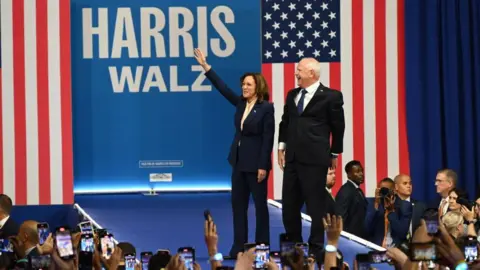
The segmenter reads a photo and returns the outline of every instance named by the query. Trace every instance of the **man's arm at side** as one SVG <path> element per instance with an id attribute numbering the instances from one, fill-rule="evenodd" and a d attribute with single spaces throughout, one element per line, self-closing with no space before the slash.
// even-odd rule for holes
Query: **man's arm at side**
<path id="1" fill-rule="evenodd" d="M 339 154 L 343 152 L 343 142 L 345 127 L 345 120 L 343 106 L 344 102 L 343 101 L 343 96 L 341 92 L 335 90 L 332 92 L 334 96 L 329 108 L 329 123 L 331 131 L 332 139 L 331 150 L 332 154 Z"/>
<path id="2" fill-rule="evenodd" d="M 348 196 L 347 192 L 346 192 L 345 188 L 341 188 L 338 193 L 336 197 L 335 205 L 335 209 L 336 215 L 337 215 L 341 216 L 344 222 L 348 217 L 348 211 L 351 199 L 352 196 Z"/>
<path id="3" fill-rule="evenodd" d="M 288 139 L 288 135 L 289 115 L 289 110 L 288 103 L 289 97 L 291 92 L 289 92 L 285 101 L 285 104 L 283 109 L 283 113 L 279 126 L 278 150 L 285 150 L 286 148 L 286 144 Z"/>

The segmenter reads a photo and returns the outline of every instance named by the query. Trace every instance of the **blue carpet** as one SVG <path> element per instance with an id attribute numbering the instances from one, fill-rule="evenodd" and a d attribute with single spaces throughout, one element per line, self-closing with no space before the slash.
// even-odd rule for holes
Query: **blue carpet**
<path id="1" fill-rule="evenodd" d="M 228 255 L 233 239 L 230 193 L 206 193 L 180 194 L 170 193 L 156 196 L 146 196 L 139 194 L 100 195 L 76 195 L 75 200 L 91 217 L 103 227 L 108 229 L 118 241 L 124 241 L 132 243 L 136 247 L 138 255 L 143 251 L 150 251 L 154 252 L 158 249 L 168 249 L 175 253 L 179 247 L 188 246 L 193 246 L 196 250 L 197 261 L 201 264 L 202 268 L 207 269 L 208 255 L 203 236 L 203 226 L 204 222 L 203 211 L 209 208 L 216 223 L 219 236 L 219 251 Z M 271 250 L 279 250 L 279 234 L 284 232 L 281 214 L 281 210 L 270 205 L 271 245 Z M 347 263 L 352 264 L 355 254 L 369 252 L 368 248 L 349 240 L 342 238 L 339 245 Z M 249 209 L 249 240 L 254 242 L 255 220 L 255 213 L 253 203 Z M 303 221 L 303 237 L 307 241 L 310 229 L 310 223 Z M 388 266 L 382 264 L 379 269 L 393 269 Z"/>

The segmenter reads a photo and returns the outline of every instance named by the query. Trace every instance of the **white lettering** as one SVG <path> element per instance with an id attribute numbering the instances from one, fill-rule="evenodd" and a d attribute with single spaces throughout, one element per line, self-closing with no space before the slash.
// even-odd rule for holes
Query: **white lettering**
<path id="1" fill-rule="evenodd" d="M 235 48 L 235 40 L 231 33 L 228 30 L 225 25 L 220 19 L 220 14 L 224 14 L 225 18 L 225 23 L 234 23 L 235 20 L 233 11 L 229 7 L 225 6 L 217 6 L 211 13 L 210 18 L 213 26 L 217 32 L 222 38 L 225 43 L 225 48 L 223 51 L 220 47 L 220 40 L 216 38 L 211 39 L 211 49 L 214 54 L 219 57 L 228 57 L 234 52 Z"/>
<path id="2" fill-rule="evenodd" d="M 180 43 L 180 36 L 183 40 L 183 45 L 185 56 L 189 57 L 193 57 L 193 53 L 194 49 L 192 35 L 188 32 L 192 29 L 194 22 L 194 18 L 192 13 L 189 9 L 181 7 L 170 7 L 169 10 L 169 33 L 170 37 L 169 42 L 170 53 L 170 57 L 179 57 Z M 183 27 L 180 27 L 179 21 L 181 15 L 183 18 Z"/>
<path id="3" fill-rule="evenodd" d="M 178 85 L 178 70 L 177 66 L 170 66 L 170 91 L 173 92 L 187 92 L 189 91 L 189 87 L 185 85 Z"/>
<path id="4" fill-rule="evenodd" d="M 132 16 L 130 8 L 118 8 L 115 26 L 112 53 L 111 58 L 121 58 L 123 48 L 127 48 L 129 58 L 139 58 L 134 28 Z M 125 39 L 123 39 L 124 33 L 125 35 Z"/>
<path id="5" fill-rule="evenodd" d="M 142 57 L 147 58 L 151 58 L 151 39 L 153 37 L 156 51 L 156 57 L 166 57 L 165 42 L 163 35 L 161 33 L 161 32 L 165 26 L 165 15 L 160 9 L 156 8 L 141 8 L 141 39 Z M 153 26 L 151 26 L 151 17 L 153 14 Z"/>
<path id="6" fill-rule="evenodd" d="M 98 27 L 93 27 L 92 8 L 82 8 L 82 17 L 83 39 L 83 57 L 87 59 L 93 58 L 93 35 L 98 35 L 99 51 L 99 58 L 108 58 L 109 47 L 108 26 L 108 8 L 98 8 Z"/>
<path id="7" fill-rule="evenodd" d="M 205 73 L 203 68 L 199 65 L 194 65 L 191 70 L 194 71 L 200 72 L 196 79 L 192 85 L 192 92 L 199 92 L 208 91 L 212 91 L 212 89 L 211 85 L 202 85 L 203 81 L 205 81 L 206 77 L 204 75 Z"/>
<path id="8" fill-rule="evenodd" d="M 167 87 L 162 74 L 159 66 L 151 66 L 148 71 L 145 81 L 144 88 L 143 86 L 142 92 L 149 92 L 151 87 L 156 87 L 158 88 L 160 92 L 167 92 Z"/>
<path id="9" fill-rule="evenodd" d="M 127 66 L 120 67 L 110 66 L 109 70 L 112 87 L 114 93 L 122 93 L 126 92 L 133 93 L 146 93 L 150 92 L 151 88 L 157 88 L 159 92 L 186 92 L 190 91 L 195 92 L 213 91 L 211 85 L 204 85 L 202 84 L 205 80 L 204 72 L 201 66 L 195 65 L 190 67 L 191 71 L 199 72 L 197 77 L 191 85 L 187 84 L 179 84 L 179 77 L 178 66 L 173 65 L 168 68 L 169 74 L 163 74 L 160 66 L 149 66 L 144 79 L 144 71 L 148 67 L 139 66 L 135 67 L 135 73 L 132 72 L 133 67 Z M 165 77 L 168 77 L 170 85 L 166 84 Z M 141 87 L 143 91 L 139 91 Z"/>
<path id="10" fill-rule="evenodd" d="M 142 74 L 143 66 L 136 66 L 135 79 L 134 81 L 132 74 L 131 67 L 127 66 L 122 67 L 120 78 L 118 76 L 117 67 L 111 66 L 109 70 L 112 86 L 114 93 L 123 93 L 125 86 L 125 81 L 127 81 L 129 92 L 139 92 Z"/>
<path id="11" fill-rule="evenodd" d="M 205 6 L 197 6 L 195 15 L 190 9 L 183 7 L 169 7 L 167 13 L 156 7 L 140 7 L 140 21 L 132 16 L 131 8 L 122 7 L 116 9 L 116 17 L 113 35 L 113 41 L 109 40 L 108 16 L 109 8 L 98 8 L 98 22 L 93 27 L 93 11 L 90 7 L 82 9 L 83 41 L 83 52 L 84 58 L 93 58 L 94 43 L 93 36 L 98 35 L 98 58 L 118 58 L 125 57 L 122 53 L 125 48 L 129 58 L 150 58 L 153 54 L 152 42 L 155 47 L 154 56 L 158 58 L 167 57 L 180 57 L 182 48 L 184 57 L 193 57 L 194 46 L 201 48 L 207 55 L 210 47 L 213 54 L 219 57 L 229 57 L 235 50 L 235 40 L 226 25 L 235 23 L 235 14 L 228 6 L 218 6 L 209 12 Z M 219 37 L 209 38 L 208 27 L 210 23 L 217 33 Z M 135 23 L 140 23 L 140 33 L 135 33 Z M 168 36 L 162 33 L 165 29 L 168 23 Z M 167 56 L 166 39 L 168 39 L 168 54 Z M 196 30 L 195 40 L 191 34 Z M 168 18 L 164 15 L 168 13 Z"/>
<path id="12" fill-rule="evenodd" d="M 201 49 L 204 53 L 207 58 L 208 55 L 208 35 L 207 28 L 208 30 L 207 21 L 207 8 L 205 7 L 197 7 L 197 43 L 198 43 L 197 47 Z"/>

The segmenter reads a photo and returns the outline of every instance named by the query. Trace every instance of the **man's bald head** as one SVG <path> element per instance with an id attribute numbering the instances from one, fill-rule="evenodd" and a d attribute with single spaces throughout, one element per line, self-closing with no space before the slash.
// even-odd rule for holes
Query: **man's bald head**
<path id="1" fill-rule="evenodd" d="M 297 81 L 298 85 L 302 88 L 306 88 L 318 81 L 320 77 L 320 63 L 314 58 L 303 58 L 298 64 L 297 69 L 295 75 L 297 77 Z"/>
<path id="2" fill-rule="evenodd" d="M 25 242 L 29 242 L 33 245 L 35 245 L 39 243 L 39 239 L 37 227 L 38 221 L 28 220 L 21 224 L 18 235 L 19 236 L 21 241 Z"/>
<path id="3" fill-rule="evenodd" d="M 394 178 L 395 186 L 395 190 L 399 196 L 400 198 L 405 199 L 409 198 L 411 196 L 412 192 L 412 185 L 410 176 L 405 174 L 399 174 Z"/>

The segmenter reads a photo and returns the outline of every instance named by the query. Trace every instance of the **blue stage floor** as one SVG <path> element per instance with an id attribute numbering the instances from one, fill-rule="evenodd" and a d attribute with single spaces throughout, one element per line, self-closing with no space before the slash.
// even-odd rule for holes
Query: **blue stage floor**
<path id="1" fill-rule="evenodd" d="M 196 250 L 197 261 L 206 269 L 208 256 L 203 237 L 203 228 L 204 222 L 203 211 L 209 208 L 217 225 L 219 236 L 219 250 L 224 254 L 228 254 L 233 238 L 232 233 L 232 217 L 229 193 L 195 193 L 179 194 L 163 194 L 156 196 L 145 196 L 140 194 L 102 195 L 77 195 L 75 200 L 95 221 L 112 233 L 118 241 L 124 241 L 132 243 L 136 247 L 138 255 L 143 251 L 150 251 L 154 252 L 158 249 L 168 249 L 174 252 L 181 246 L 193 246 Z M 279 242 L 278 235 L 284 231 L 280 209 L 270 206 L 271 244 L 271 249 L 279 250 Z M 342 238 L 339 247 L 343 253 L 346 260 L 351 266 L 356 253 L 368 253 L 369 249 L 355 242 Z M 249 209 L 249 240 L 254 241 L 255 221 L 255 211 L 252 203 Z M 310 224 L 304 220 L 303 228 L 304 239 L 308 239 Z M 394 269 L 386 265 L 381 265 L 378 269 Z"/>

